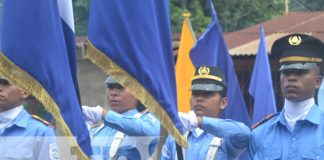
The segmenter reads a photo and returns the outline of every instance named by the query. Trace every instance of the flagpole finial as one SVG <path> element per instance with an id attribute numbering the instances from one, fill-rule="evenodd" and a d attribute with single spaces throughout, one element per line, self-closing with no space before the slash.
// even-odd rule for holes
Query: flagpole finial
<path id="1" fill-rule="evenodd" d="M 190 18 L 191 14 L 190 12 L 185 12 L 181 15 L 185 18 Z"/>

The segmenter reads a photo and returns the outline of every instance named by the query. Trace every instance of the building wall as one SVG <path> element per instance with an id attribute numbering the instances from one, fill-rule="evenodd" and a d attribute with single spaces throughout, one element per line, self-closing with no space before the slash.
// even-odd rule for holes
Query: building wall
<path id="1" fill-rule="evenodd" d="M 82 105 L 94 106 L 98 105 L 103 106 L 107 106 L 107 104 L 105 98 L 105 92 L 106 86 L 103 81 L 107 78 L 107 74 L 105 73 L 99 68 L 93 64 L 90 60 L 86 59 L 78 59 L 78 80 L 81 99 Z"/>
<path id="2" fill-rule="evenodd" d="M 239 81 L 242 93 L 249 111 L 249 114 L 252 115 L 253 107 L 253 98 L 250 96 L 248 91 L 251 77 L 253 71 L 253 67 L 255 62 L 255 56 L 234 56 L 233 59 L 236 72 L 238 77 L 238 81 Z M 279 68 L 279 63 L 275 60 L 270 60 L 270 64 L 272 76 L 273 85 L 276 102 L 278 112 L 282 110 L 283 102 L 284 99 L 281 93 L 280 86 L 280 74 L 278 70 Z"/>

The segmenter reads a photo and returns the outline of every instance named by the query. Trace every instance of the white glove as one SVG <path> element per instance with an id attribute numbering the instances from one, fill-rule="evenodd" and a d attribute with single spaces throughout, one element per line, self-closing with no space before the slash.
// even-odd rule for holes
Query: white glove
<path id="1" fill-rule="evenodd" d="M 94 107 L 84 106 L 82 106 L 82 111 L 86 121 L 86 124 L 91 126 L 93 125 L 97 125 L 100 121 L 102 118 L 102 111 L 103 111 L 102 107 L 98 106 Z"/>
<path id="2" fill-rule="evenodd" d="M 189 131 L 193 129 L 198 128 L 198 124 L 196 114 L 195 115 L 194 111 L 191 111 L 187 113 L 180 112 L 178 113 L 179 117 L 180 120 L 185 130 L 185 131 Z"/>

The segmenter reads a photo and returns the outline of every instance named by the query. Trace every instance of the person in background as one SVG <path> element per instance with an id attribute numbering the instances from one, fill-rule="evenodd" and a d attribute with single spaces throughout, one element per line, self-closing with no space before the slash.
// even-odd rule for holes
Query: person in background
<path id="1" fill-rule="evenodd" d="M 125 88 L 115 81 L 109 76 L 104 83 L 107 85 L 106 93 L 106 97 L 111 110 L 106 111 L 99 106 L 93 107 L 83 106 L 83 111 L 87 122 L 93 125 L 99 123 L 102 119 L 104 123 L 94 128 L 90 132 L 92 139 L 91 143 L 93 152 L 92 159 L 98 160 L 119 159 L 123 157 L 129 160 L 134 159 L 134 160 L 147 159 L 153 152 L 158 142 L 155 138 L 160 135 L 160 122 L 146 109 L 143 110 L 143 106 L 127 88 Z M 141 108 L 141 112 L 138 111 L 137 107 Z"/>
<path id="2" fill-rule="evenodd" d="M 226 108 L 227 102 L 226 92 L 227 88 L 225 77 L 223 72 L 220 68 L 205 66 L 196 67 L 195 75 L 192 80 L 192 88 L 191 86 L 192 95 L 190 100 L 190 104 L 192 109 L 189 113 L 179 113 L 179 117 L 184 127 L 187 132 L 186 135 L 189 142 L 189 148 L 184 150 L 183 154 L 184 160 L 199 160 L 214 159 L 227 160 L 236 159 L 244 150 L 248 145 L 250 134 L 250 129 L 242 123 L 229 119 L 223 119 L 219 118 L 222 111 Z M 177 154 L 175 142 L 173 138 L 169 136 L 163 147 L 161 159 L 164 160 L 172 160 L 177 159 Z"/>
<path id="3" fill-rule="evenodd" d="M 257 126 L 252 132 L 251 140 L 248 149 L 247 160 L 254 159 L 254 160 L 275 159 L 287 160 L 298 159 L 324 159 L 324 113 L 316 106 L 314 98 L 315 90 L 319 88 L 321 83 L 322 77 L 320 74 L 320 67 L 323 63 L 324 45 L 319 39 L 309 35 L 294 33 L 280 38 L 274 42 L 271 51 L 271 55 L 279 60 L 280 64 L 280 76 L 281 90 L 285 98 L 284 105 L 282 112 L 276 114 L 271 117 L 269 117 Z"/>

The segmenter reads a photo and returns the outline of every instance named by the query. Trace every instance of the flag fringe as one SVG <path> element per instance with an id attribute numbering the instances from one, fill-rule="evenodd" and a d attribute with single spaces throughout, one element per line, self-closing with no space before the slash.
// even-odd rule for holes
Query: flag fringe
<path id="1" fill-rule="evenodd" d="M 86 45 L 86 56 L 96 65 L 109 75 L 113 77 L 113 79 L 119 83 L 123 86 L 129 89 L 139 101 L 152 112 L 153 112 L 155 116 L 159 119 L 161 123 L 166 129 L 170 133 L 175 137 L 176 142 L 183 147 L 188 148 L 188 142 L 186 139 L 173 124 L 171 119 L 168 114 L 164 111 L 160 105 L 148 91 L 134 78 L 127 72 L 103 53 L 96 48 L 88 39 Z"/>
<path id="2" fill-rule="evenodd" d="M 60 132 L 61 130 L 64 136 L 73 137 L 72 133 L 63 119 L 59 108 L 55 102 L 49 94 L 41 84 L 30 75 L 23 70 L 12 62 L 1 52 L 0 55 L 0 74 L 7 78 L 10 82 L 11 83 L 20 87 L 34 96 L 37 100 L 41 102 L 46 110 L 52 114 L 52 115 L 55 119 L 57 124 L 56 126 L 60 126 Z M 76 155 L 79 155 L 78 159 L 83 160 L 89 160 L 89 159 L 84 153 L 79 146 L 75 139 L 76 138 L 71 138 L 72 140 L 72 145 L 77 147 L 75 151 L 74 149 Z"/>

